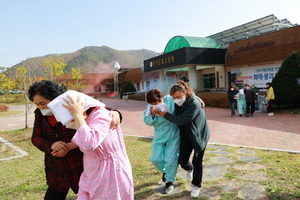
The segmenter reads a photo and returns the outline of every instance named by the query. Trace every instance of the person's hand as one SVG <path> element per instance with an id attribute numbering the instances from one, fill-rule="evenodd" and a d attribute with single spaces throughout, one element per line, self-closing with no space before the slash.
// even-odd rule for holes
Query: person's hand
<path id="1" fill-rule="evenodd" d="M 164 117 L 164 115 L 168 112 L 163 112 L 159 110 L 158 110 L 157 114 L 162 117 Z"/>
<path id="2" fill-rule="evenodd" d="M 70 149 L 68 144 L 62 141 L 56 141 L 58 142 L 54 142 L 51 147 L 51 148 L 55 153 L 55 151 L 58 152 L 62 150 L 66 152 L 68 152 Z"/>
<path id="3" fill-rule="evenodd" d="M 205 104 L 202 100 L 201 104 L 201 108 L 205 108 Z"/>
<path id="4" fill-rule="evenodd" d="M 110 115 L 112 118 L 110 125 L 110 129 L 114 129 L 118 128 L 118 127 L 120 124 L 120 116 L 118 112 L 116 111 L 110 111 Z"/>
<path id="5" fill-rule="evenodd" d="M 64 101 L 68 104 L 66 105 L 63 104 L 64 107 L 68 109 L 72 116 L 75 118 L 76 115 L 83 115 L 84 111 L 84 102 L 82 101 L 81 100 L 80 96 L 77 96 L 77 101 L 75 101 L 72 97 L 68 95 L 69 100 L 65 98 L 64 99 L 63 97 Z"/>
<path id="6" fill-rule="evenodd" d="M 65 157 L 67 153 L 66 151 L 62 150 L 58 151 L 53 151 L 51 152 L 52 156 L 57 157 Z"/>
<path id="7" fill-rule="evenodd" d="M 151 114 L 154 115 L 159 111 L 159 108 L 151 106 L 150 109 Z"/>

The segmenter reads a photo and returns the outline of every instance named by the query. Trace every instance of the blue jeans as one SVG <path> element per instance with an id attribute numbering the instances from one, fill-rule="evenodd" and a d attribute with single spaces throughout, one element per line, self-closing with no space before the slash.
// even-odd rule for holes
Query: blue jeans
<path id="1" fill-rule="evenodd" d="M 236 100 L 234 101 L 229 101 L 229 105 L 231 109 L 231 114 L 235 115 L 235 110 Z"/>

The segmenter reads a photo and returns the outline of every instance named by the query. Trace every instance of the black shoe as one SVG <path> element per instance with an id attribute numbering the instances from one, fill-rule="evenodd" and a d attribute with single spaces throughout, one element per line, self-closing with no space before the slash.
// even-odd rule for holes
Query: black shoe
<path id="1" fill-rule="evenodd" d="M 242 117 L 242 114 L 239 114 L 240 117 Z"/>
<path id="2" fill-rule="evenodd" d="M 166 182 L 166 178 L 165 177 L 166 173 L 163 173 L 162 177 L 162 181 L 165 182 Z"/>
<path id="3" fill-rule="evenodd" d="M 253 116 L 253 113 L 251 113 L 250 116 Z"/>
<path id="4" fill-rule="evenodd" d="M 233 115 L 235 114 L 231 114 L 231 117 L 235 116 Z"/>
<path id="5" fill-rule="evenodd" d="M 247 117 L 249 117 L 249 114 L 246 114 Z"/>
<path id="6" fill-rule="evenodd" d="M 173 190 L 174 186 L 172 182 L 167 182 L 165 188 L 164 189 L 164 193 L 167 194 L 171 193 Z"/>

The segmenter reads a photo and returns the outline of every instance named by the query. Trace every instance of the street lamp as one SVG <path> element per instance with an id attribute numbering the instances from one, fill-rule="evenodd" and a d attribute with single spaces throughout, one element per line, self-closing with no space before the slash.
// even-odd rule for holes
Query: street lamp
<path id="1" fill-rule="evenodd" d="M 118 79 L 118 70 L 121 68 L 117 60 L 114 64 L 114 72 L 116 73 L 114 77 L 114 89 L 118 94 L 119 95 Z"/>

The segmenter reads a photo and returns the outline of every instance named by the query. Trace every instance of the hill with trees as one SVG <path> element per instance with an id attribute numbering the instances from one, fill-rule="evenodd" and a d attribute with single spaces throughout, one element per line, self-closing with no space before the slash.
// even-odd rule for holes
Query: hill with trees
<path id="1" fill-rule="evenodd" d="M 59 54 L 64 60 L 64 62 L 68 64 L 64 68 L 64 73 L 69 74 L 72 68 L 80 69 L 82 73 L 113 73 L 114 62 L 117 60 L 122 68 L 137 68 L 143 65 L 142 64 L 143 60 L 150 58 L 158 54 L 158 53 L 153 51 L 144 49 L 138 50 L 119 50 L 113 49 L 107 46 L 103 46 L 99 47 L 95 46 L 89 46 L 81 49 L 72 53 Z M 12 67 L 12 69 L 20 65 L 28 66 L 34 74 L 38 76 L 44 74 L 44 69 L 43 64 L 44 60 L 50 57 L 57 56 L 57 54 L 50 54 L 45 56 L 30 58 Z"/>

